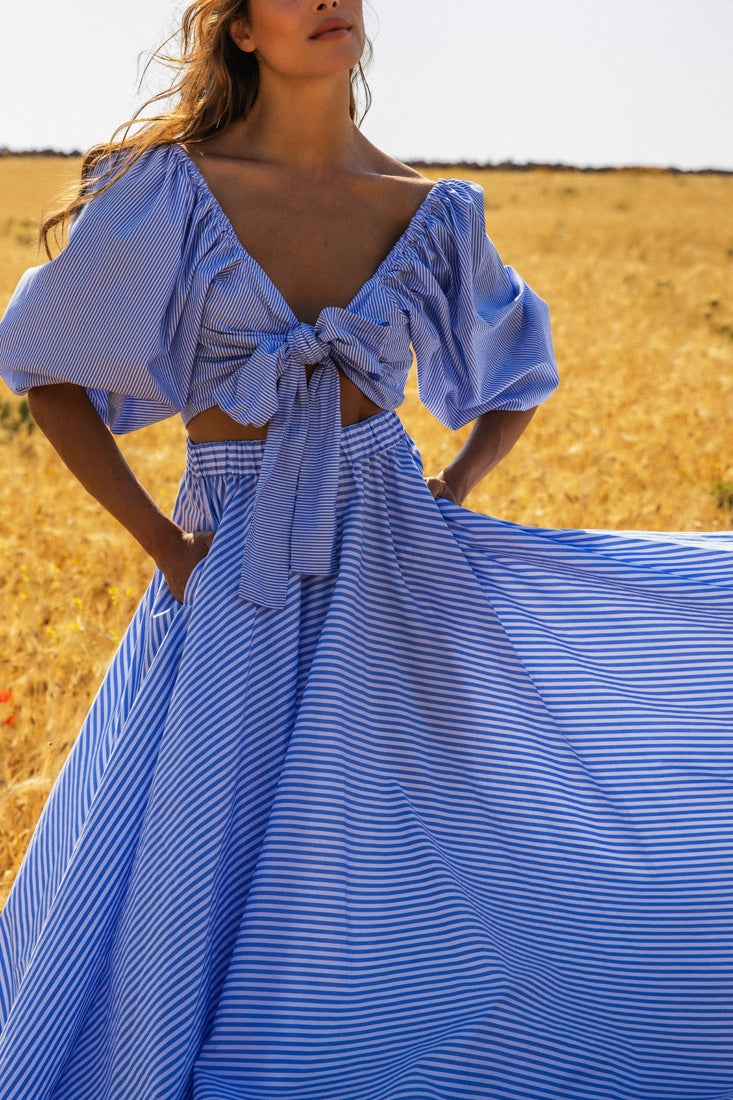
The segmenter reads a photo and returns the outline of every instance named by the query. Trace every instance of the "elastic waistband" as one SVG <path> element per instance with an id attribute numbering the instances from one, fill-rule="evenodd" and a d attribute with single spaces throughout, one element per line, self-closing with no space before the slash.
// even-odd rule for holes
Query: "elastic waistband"
<path id="1" fill-rule="evenodd" d="M 195 444 L 188 438 L 187 443 L 187 470 L 194 475 L 203 476 L 237 473 L 241 474 L 258 473 L 265 450 L 266 440 L 239 441 L 223 441 Z M 341 453 L 351 460 L 357 460 L 377 451 L 388 449 L 406 438 L 405 430 L 398 416 L 392 411 L 384 411 L 356 424 L 343 427 L 341 433 Z"/>

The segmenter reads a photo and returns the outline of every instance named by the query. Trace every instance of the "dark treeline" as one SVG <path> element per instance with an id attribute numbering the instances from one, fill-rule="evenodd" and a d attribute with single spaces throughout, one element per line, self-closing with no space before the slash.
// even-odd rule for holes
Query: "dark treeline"
<path id="1" fill-rule="evenodd" d="M 80 157 L 84 154 L 79 150 L 74 150 L 66 152 L 51 148 L 20 150 L 11 149 L 0 146 L 0 157 L 47 157 L 70 158 Z"/>
<path id="2" fill-rule="evenodd" d="M 554 162 L 526 162 L 504 161 L 498 162 L 409 160 L 408 164 L 417 169 L 439 171 L 449 169 L 457 169 L 468 172 L 487 171 L 501 171 L 528 172 L 536 170 L 548 170 L 558 172 L 577 172 L 595 174 L 619 172 L 647 172 L 686 175 L 733 175 L 733 169 L 714 168 L 682 169 L 671 166 L 638 165 L 630 166 L 583 166 Z M 50 148 L 18 150 L 0 146 L 0 157 L 45 157 L 78 158 L 83 155 L 82 150 L 62 151 Z"/>
<path id="3" fill-rule="evenodd" d="M 457 169 L 470 172 L 483 171 L 501 171 L 528 172 L 536 170 L 548 170 L 556 172 L 577 172 L 595 174 L 622 172 L 645 172 L 665 174 L 720 175 L 733 175 L 733 169 L 712 168 L 690 169 L 683 169 L 671 166 L 633 165 L 582 166 L 555 162 L 516 162 L 512 161 L 488 162 L 459 161 L 455 162 L 411 160 L 408 164 L 419 170 L 427 169 L 432 170 Z"/>

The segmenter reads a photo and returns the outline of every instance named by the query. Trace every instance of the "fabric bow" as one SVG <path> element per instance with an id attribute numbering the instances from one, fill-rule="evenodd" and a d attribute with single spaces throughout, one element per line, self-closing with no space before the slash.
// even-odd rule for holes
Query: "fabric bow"
<path id="1" fill-rule="evenodd" d="M 395 346 L 405 348 L 405 341 L 393 341 L 390 326 L 336 308 L 323 310 L 315 326 L 296 321 L 285 333 L 238 333 L 238 358 L 247 360 L 231 377 L 231 389 L 219 395 L 221 407 L 243 423 L 269 426 L 250 525 L 245 539 L 238 595 L 267 608 L 282 608 L 286 601 L 290 573 L 325 576 L 336 569 L 335 536 L 341 429 L 338 366 L 381 408 L 394 409 L 402 400 L 405 377 L 410 365 L 390 354 Z M 313 368 L 308 379 L 306 368 Z"/>

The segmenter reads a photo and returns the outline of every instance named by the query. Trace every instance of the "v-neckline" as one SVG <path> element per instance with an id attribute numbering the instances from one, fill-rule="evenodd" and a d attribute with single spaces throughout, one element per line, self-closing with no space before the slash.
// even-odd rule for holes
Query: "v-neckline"
<path id="1" fill-rule="evenodd" d="M 311 329 L 316 326 L 300 320 L 276 285 L 260 263 L 248 251 L 240 239 L 219 201 L 213 193 L 207 180 L 189 153 L 179 144 L 173 143 L 172 148 L 176 149 L 185 162 L 199 188 L 206 197 L 213 211 L 245 261 L 255 270 L 266 284 L 277 301 L 293 323 L 308 325 Z M 349 303 L 343 307 L 324 306 L 319 312 L 316 325 L 327 309 L 338 308 L 351 312 L 363 294 L 376 282 L 380 279 L 384 272 L 398 256 L 436 198 L 438 189 L 449 181 L 441 177 L 435 182 L 413 214 L 403 231 L 369 278 L 363 283 Z"/>

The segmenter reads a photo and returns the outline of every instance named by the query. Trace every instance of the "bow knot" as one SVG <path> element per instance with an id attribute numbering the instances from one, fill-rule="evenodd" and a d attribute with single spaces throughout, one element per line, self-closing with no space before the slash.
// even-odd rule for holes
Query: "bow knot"
<path id="1" fill-rule="evenodd" d="M 325 362 L 330 356 L 331 352 L 330 344 L 319 339 L 315 327 L 303 322 L 298 322 L 291 327 L 285 335 L 284 348 L 287 359 L 292 363 L 304 366 L 315 365 Z"/>

